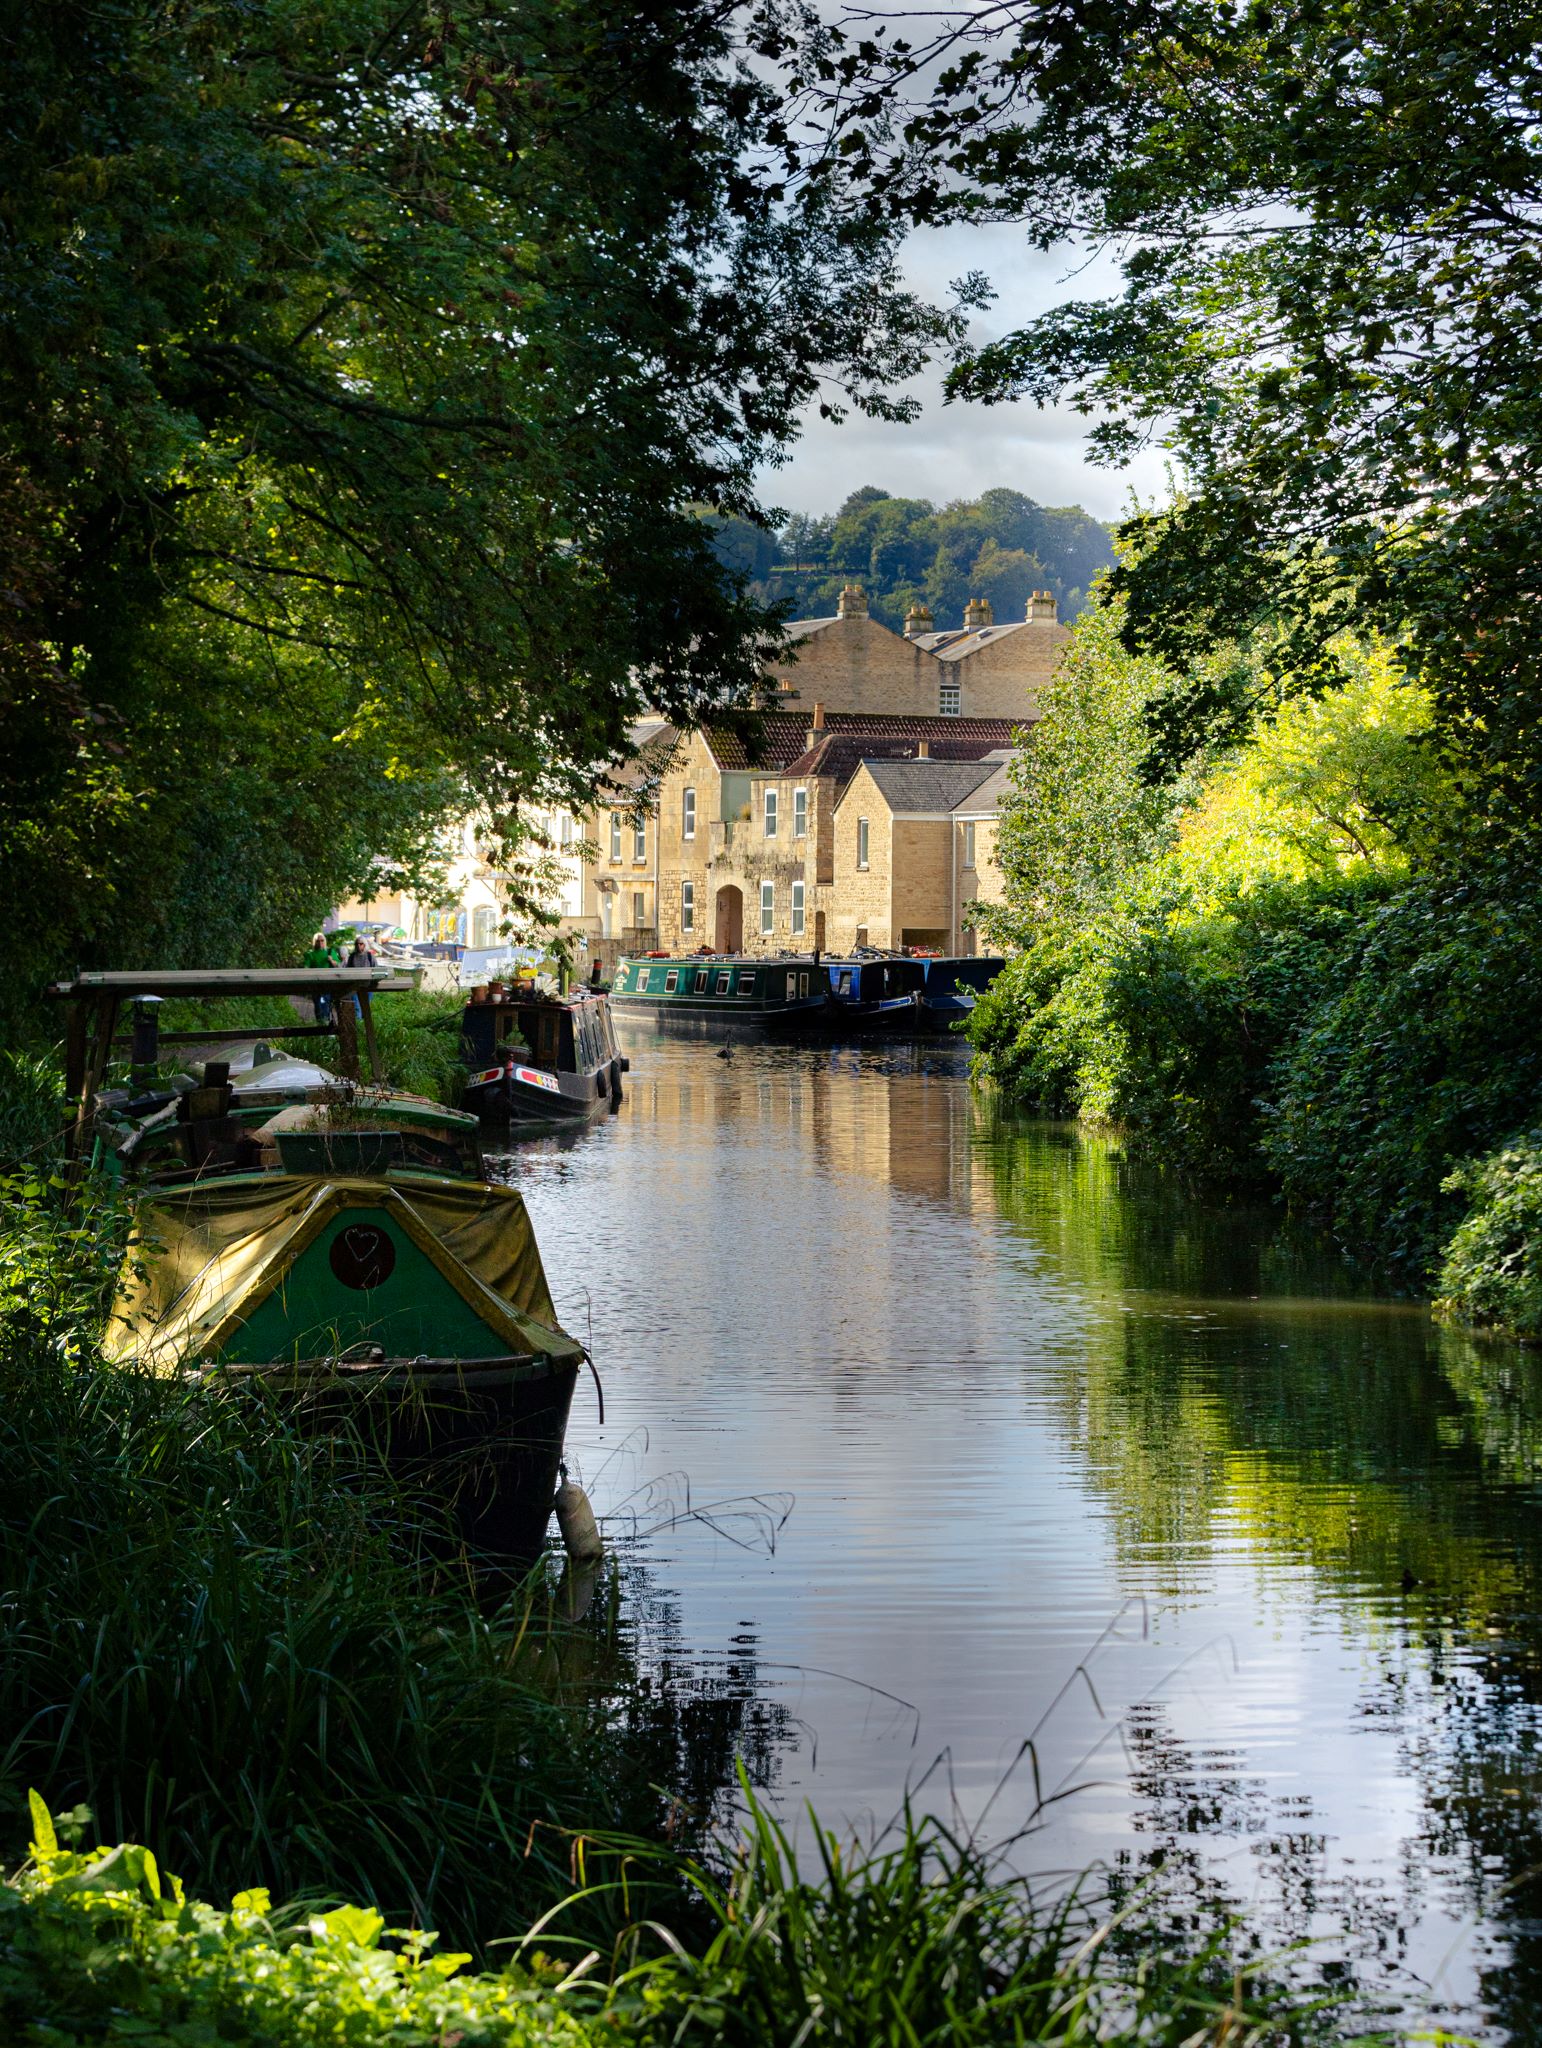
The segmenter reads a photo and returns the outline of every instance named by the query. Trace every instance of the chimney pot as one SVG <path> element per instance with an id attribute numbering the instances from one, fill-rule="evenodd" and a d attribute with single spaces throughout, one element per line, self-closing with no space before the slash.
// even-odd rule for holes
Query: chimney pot
<path id="1" fill-rule="evenodd" d="M 812 730 L 817 733 L 825 731 L 825 707 L 823 702 L 816 700 L 813 707 L 813 713 Z"/>

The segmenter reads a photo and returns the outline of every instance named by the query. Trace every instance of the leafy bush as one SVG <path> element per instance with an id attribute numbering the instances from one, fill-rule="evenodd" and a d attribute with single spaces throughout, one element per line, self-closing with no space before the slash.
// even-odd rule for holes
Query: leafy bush
<path id="1" fill-rule="evenodd" d="M 1380 900 L 1380 885 L 1369 878 L 1235 891 L 1224 905 L 1201 911 L 1169 872 L 1157 871 L 1141 889 L 1131 885 L 1098 921 L 1067 933 L 1050 931 L 1010 964 L 977 1007 L 970 1025 L 983 1071 L 1052 1114 L 1072 1114 L 1119 1127 L 1134 1145 L 1196 1179 L 1259 1180 L 1272 1066 L 1325 994 L 1341 985 L 1363 940 L 1368 906 Z"/>
<path id="2" fill-rule="evenodd" d="M 1542 1131 L 1533 1130 L 1485 1157 L 1462 1166 L 1445 1181 L 1446 1191 L 1466 1198 L 1470 1210 L 1447 1244 L 1439 1275 L 1440 1312 L 1530 1340 L 1542 1342 Z"/>
<path id="3" fill-rule="evenodd" d="M 466 2048 L 514 2048 L 539 2041 L 547 2048 L 578 2048 L 591 2038 L 581 2021 L 527 1974 L 472 1975 L 461 1971 L 466 1955 L 434 1953 L 434 1935 L 405 1931 L 387 1948 L 380 1914 L 354 1905 L 308 1915 L 299 1927 L 273 1916 L 266 1890 L 240 1892 L 226 1912 L 187 1899 L 178 1878 L 162 1879 L 153 1855 L 134 1844 L 80 1853 L 60 1849 L 48 1814 L 34 1793 L 35 1865 L 0 1890 L 0 2018 L 6 2037 L 59 2045 L 128 2038 L 146 2048 L 219 2041 L 231 2048 L 441 2048 L 451 2040 Z"/>
<path id="4" fill-rule="evenodd" d="M 1542 1009 L 1542 909 L 1529 868 L 1499 864 L 1454 878 L 1424 879 L 1368 908 L 1363 942 L 1346 958 L 1342 983 L 1309 1010 L 1274 1064 L 1263 1152 L 1293 1206 L 1320 1214 L 1349 1250 L 1387 1261 L 1417 1283 L 1432 1272 L 1461 1212 L 1461 1188 L 1449 1178 L 1462 1161 L 1488 1153 L 1542 1113 L 1542 1044 L 1535 1026 Z"/>

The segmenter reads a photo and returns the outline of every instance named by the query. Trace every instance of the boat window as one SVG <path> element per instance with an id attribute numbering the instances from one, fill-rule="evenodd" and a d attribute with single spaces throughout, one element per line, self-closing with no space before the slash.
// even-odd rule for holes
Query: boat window
<path id="1" fill-rule="evenodd" d="M 651 976 L 651 970 L 641 969 L 638 976 L 638 986 L 639 992 L 648 992 Z"/>
<path id="2" fill-rule="evenodd" d="M 799 998 L 805 998 L 809 995 L 810 979 L 808 971 L 799 973 Z"/>
<path id="3" fill-rule="evenodd" d="M 720 995 L 726 995 L 730 992 L 732 977 L 730 973 L 725 971 L 717 974 L 715 994 Z"/>
<path id="4" fill-rule="evenodd" d="M 672 969 L 666 973 L 664 988 L 666 993 L 672 993 L 677 991 L 679 982 L 679 975 L 678 970 Z"/>
<path id="5" fill-rule="evenodd" d="M 752 970 L 741 970 L 739 974 L 737 992 L 741 995 L 754 994 L 756 986 L 756 972 Z"/>
<path id="6" fill-rule="evenodd" d="M 694 981 L 694 993 L 702 994 L 707 991 L 709 977 L 708 970 L 703 968 L 696 970 Z"/>
<path id="7" fill-rule="evenodd" d="M 796 994 L 796 973 L 789 971 L 786 976 L 786 998 L 790 1000 L 794 999 Z"/>
<path id="8" fill-rule="evenodd" d="M 850 969 L 842 971 L 838 978 L 838 984 L 840 992 L 848 995 L 852 992 L 853 984 L 853 975 Z"/>

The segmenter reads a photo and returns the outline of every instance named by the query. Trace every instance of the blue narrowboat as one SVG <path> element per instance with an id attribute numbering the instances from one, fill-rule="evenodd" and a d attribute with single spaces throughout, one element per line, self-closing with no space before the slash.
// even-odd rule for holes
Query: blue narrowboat
<path id="1" fill-rule="evenodd" d="M 920 1001 L 925 979 L 925 962 L 906 955 L 827 960 L 830 1027 L 838 1033 L 844 1030 L 907 1032 L 916 1030 L 921 1023 Z"/>
<path id="2" fill-rule="evenodd" d="M 920 998 L 922 1021 L 930 1028 L 947 1028 L 970 1013 L 979 995 L 990 986 L 1005 964 L 1000 956 L 929 957 L 921 962 L 925 972 Z"/>

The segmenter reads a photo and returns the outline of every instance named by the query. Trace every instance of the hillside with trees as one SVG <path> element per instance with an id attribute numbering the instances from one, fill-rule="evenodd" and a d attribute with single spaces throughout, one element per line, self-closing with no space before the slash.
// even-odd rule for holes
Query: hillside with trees
<path id="1" fill-rule="evenodd" d="M 1114 562 L 1110 529 L 1079 507 L 1046 507 L 1014 489 L 998 488 L 943 506 L 865 486 L 853 492 L 832 517 L 794 513 L 776 535 L 741 518 L 717 522 L 717 544 L 721 558 L 750 578 L 753 593 L 764 600 L 780 599 L 794 618 L 834 614 L 841 587 L 853 580 L 866 589 L 872 614 L 898 632 L 913 603 L 929 608 L 938 629 L 960 624 L 966 601 L 977 596 L 990 600 L 998 620 L 1022 617 L 1031 592 L 1048 589 L 1057 597 L 1061 618 L 1074 618 L 1084 606 L 1093 577 Z"/>

